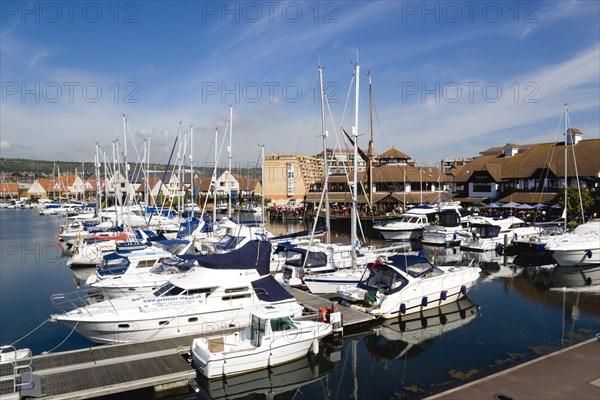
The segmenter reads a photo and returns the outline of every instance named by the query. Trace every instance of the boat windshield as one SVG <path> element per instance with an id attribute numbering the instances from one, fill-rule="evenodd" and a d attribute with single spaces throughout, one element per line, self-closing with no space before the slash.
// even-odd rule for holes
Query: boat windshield
<path id="1" fill-rule="evenodd" d="M 194 260 L 185 260 L 178 258 L 171 258 L 159 263 L 153 267 L 150 271 L 150 273 L 161 275 L 166 275 L 173 274 L 186 271 L 193 267 L 195 262 Z"/>
<path id="2" fill-rule="evenodd" d="M 398 291 L 408 283 L 408 280 L 395 270 L 383 264 L 372 265 L 366 269 L 360 281 L 357 286 L 362 289 L 368 291 L 378 291 L 387 294 Z"/>
<path id="3" fill-rule="evenodd" d="M 283 331 L 288 330 L 297 329 L 296 325 L 295 324 L 288 315 L 285 317 L 275 318 L 270 320 L 271 330 L 274 332 L 279 331 Z"/>
<path id="4" fill-rule="evenodd" d="M 175 296 L 180 295 L 184 290 L 184 289 L 167 282 L 153 293 L 154 297 Z"/>
<path id="5" fill-rule="evenodd" d="M 242 242 L 245 238 L 246 237 L 227 235 L 223 237 L 216 243 L 215 248 L 219 250 L 231 250 L 236 248 L 238 244 Z"/>

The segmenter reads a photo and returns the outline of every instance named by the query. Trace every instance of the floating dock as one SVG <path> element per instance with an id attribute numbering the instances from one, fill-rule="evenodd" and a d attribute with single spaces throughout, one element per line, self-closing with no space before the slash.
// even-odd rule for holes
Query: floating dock
<path id="1" fill-rule="evenodd" d="M 31 382 L 22 386 L 20 392 L 21 397 L 61 399 L 85 399 L 122 392 L 152 387 L 157 391 L 172 389 L 188 385 L 188 380 L 196 377 L 196 373 L 186 358 L 190 350 L 193 338 L 231 333 L 234 329 L 226 331 L 210 332 L 203 335 L 199 334 L 135 343 L 106 345 L 71 351 L 34 356 L 30 360 L 31 372 L 23 372 L 19 374 L 21 383 Z M 295 288 L 285 287 L 307 310 L 317 313 L 322 308 L 332 306 L 332 300 Z M 375 318 L 370 315 L 339 304 L 343 327 L 367 323 Z M 12 374 L 12 369 L 7 367 L 0 369 L 0 375 L 7 377 Z M 8 398 L 8 380 L 4 381 L 6 388 L 0 394 L 1 399 Z M 318 314 L 304 315 L 300 319 L 316 319 Z"/>
<path id="2" fill-rule="evenodd" d="M 334 300 L 319 296 L 297 288 L 286 286 L 285 289 L 301 304 L 308 310 L 318 313 L 321 308 L 331 307 Z M 363 324 L 375 320 L 374 316 L 340 304 L 337 304 L 342 315 L 342 326 L 345 327 Z"/>

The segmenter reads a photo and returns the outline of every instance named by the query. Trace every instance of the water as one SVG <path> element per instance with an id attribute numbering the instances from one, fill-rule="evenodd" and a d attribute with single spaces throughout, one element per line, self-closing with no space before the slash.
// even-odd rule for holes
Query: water
<path id="1" fill-rule="evenodd" d="M 205 382 L 200 379 L 201 392 L 197 394 L 188 389 L 181 393 L 172 393 L 167 398 L 186 399 L 214 397 L 266 397 L 307 399 L 322 398 L 339 399 L 358 398 L 362 399 L 421 398 L 491 374 L 593 337 L 600 329 L 600 286 L 562 288 L 561 284 L 584 285 L 576 276 L 565 279 L 564 274 L 549 267 L 517 267 L 510 256 L 506 267 L 502 257 L 488 254 L 461 254 L 456 249 L 424 248 L 426 255 L 449 258 L 478 258 L 482 263 L 481 277 L 469 294 L 469 300 L 429 313 L 422 318 L 414 318 L 371 325 L 365 328 L 346 330 L 344 339 L 338 342 L 329 340 L 321 346 L 321 354 L 284 366 L 222 381 Z M 79 282 L 66 265 L 67 258 L 57 246 L 58 217 L 37 215 L 36 210 L 0 210 L 0 344 L 9 344 L 42 326 L 17 343 L 16 347 L 28 347 L 36 354 L 54 349 L 62 351 L 91 346 L 91 342 L 59 324 L 46 321 L 51 313 L 56 312 L 50 301 L 51 294 L 75 291 Z M 274 235 L 303 229 L 302 225 L 291 224 L 270 226 Z M 112 398 L 153 398 L 151 390 L 112 396 Z M 348 237 L 342 233 L 335 233 L 334 240 L 341 241 Z"/>

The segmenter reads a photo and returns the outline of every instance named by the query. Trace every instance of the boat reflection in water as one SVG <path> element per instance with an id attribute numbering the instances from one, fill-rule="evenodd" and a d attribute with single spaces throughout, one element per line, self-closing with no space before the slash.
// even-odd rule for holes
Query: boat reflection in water
<path id="1" fill-rule="evenodd" d="M 272 398 L 282 395 L 286 398 L 293 398 L 296 392 L 304 385 L 322 380 L 328 374 L 333 370 L 335 364 L 332 360 L 339 359 L 338 355 L 331 355 L 332 346 L 330 342 L 324 341 L 320 353 L 316 356 L 311 353 L 306 357 L 278 366 L 249 373 L 216 380 L 210 380 L 198 372 L 196 380 L 199 387 L 200 394 L 211 399 L 229 399 L 243 397 L 259 397 Z"/>
<path id="2" fill-rule="evenodd" d="M 565 267 L 554 264 L 545 265 L 530 267 L 526 269 L 526 275 L 533 281 L 536 286 L 548 289 L 557 288 L 595 288 L 600 291 L 600 265 L 593 265 L 571 266 Z"/>
<path id="3" fill-rule="evenodd" d="M 422 350 L 420 347 L 446 333 L 463 326 L 474 320 L 478 315 L 480 306 L 476 304 L 466 295 L 457 301 L 438 308 L 429 309 L 419 313 L 410 314 L 393 319 L 386 320 L 370 328 L 368 332 L 356 333 L 354 337 L 364 336 L 363 340 L 367 349 L 375 360 L 390 360 L 419 354 Z M 352 339 L 352 335 L 344 335 L 345 339 Z"/>

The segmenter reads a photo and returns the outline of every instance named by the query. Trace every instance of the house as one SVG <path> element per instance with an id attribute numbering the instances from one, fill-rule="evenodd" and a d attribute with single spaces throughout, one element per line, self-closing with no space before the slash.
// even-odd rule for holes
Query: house
<path id="1" fill-rule="evenodd" d="M 49 193 L 51 190 L 52 184 L 52 180 L 49 178 L 40 178 L 35 180 L 27 192 L 28 199 L 45 199 L 49 198 Z"/>
<path id="2" fill-rule="evenodd" d="M 597 192 L 600 182 L 600 139 L 582 140 L 583 134 L 577 129 L 570 129 L 567 133 L 566 147 L 564 142 L 520 145 L 508 142 L 504 147 L 494 147 L 482 151 L 479 156 L 463 167 L 455 178 L 457 200 L 469 199 L 468 201 L 485 199 L 520 202 L 534 204 L 540 202 L 551 202 L 565 185 L 576 185 L 578 176 L 581 186 Z"/>
<path id="3" fill-rule="evenodd" d="M 19 184 L 16 182 L 1 182 L 0 185 L 0 197 L 4 200 L 10 199 L 19 200 Z"/>
<path id="4" fill-rule="evenodd" d="M 262 189 L 261 183 L 258 179 L 251 177 L 243 176 L 240 174 L 232 174 L 234 178 L 238 181 L 239 187 L 239 196 L 244 199 L 254 198 L 255 195 L 261 193 Z"/>

